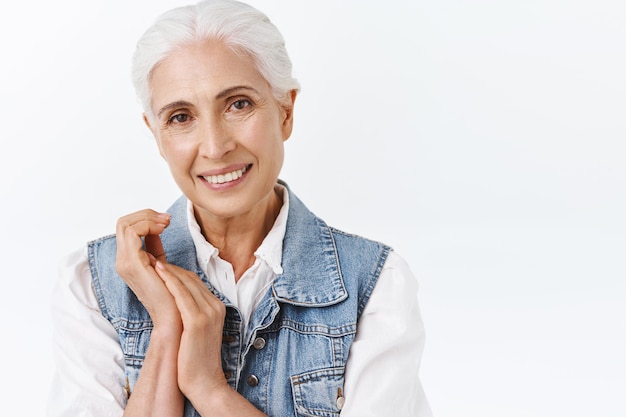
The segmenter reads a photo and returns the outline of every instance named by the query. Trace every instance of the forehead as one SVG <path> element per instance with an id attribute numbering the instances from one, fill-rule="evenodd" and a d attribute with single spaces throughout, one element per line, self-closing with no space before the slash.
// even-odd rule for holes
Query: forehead
<path id="1" fill-rule="evenodd" d="M 269 91 L 269 86 L 266 81 L 256 69 L 249 57 L 244 54 L 237 53 L 220 41 L 213 40 L 179 47 L 173 51 L 152 70 L 150 78 L 150 85 L 153 109 L 167 101 L 183 99 L 189 100 L 203 96 L 215 97 L 222 91 L 237 86 L 250 86 L 260 92 Z"/>

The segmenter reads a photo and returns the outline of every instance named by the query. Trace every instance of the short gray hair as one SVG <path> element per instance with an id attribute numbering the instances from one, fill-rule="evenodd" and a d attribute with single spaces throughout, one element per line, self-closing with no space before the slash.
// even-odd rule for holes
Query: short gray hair
<path id="1" fill-rule="evenodd" d="M 173 9 L 162 14 L 138 41 L 132 63 L 132 78 L 136 93 L 144 109 L 148 114 L 152 114 L 151 105 L 150 77 L 153 69 L 177 47 L 188 44 L 193 44 L 212 39 L 220 40 L 237 53 L 242 53 L 249 57 L 257 70 L 271 86 L 274 97 L 281 103 L 286 103 L 290 91 L 299 89 L 299 83 L 292 75 L 292 64 L 285 47 L 285 43 L 282 35 L 266 15 L 249 5 L 233 0 L 204 0 L 196 4 Z"/>

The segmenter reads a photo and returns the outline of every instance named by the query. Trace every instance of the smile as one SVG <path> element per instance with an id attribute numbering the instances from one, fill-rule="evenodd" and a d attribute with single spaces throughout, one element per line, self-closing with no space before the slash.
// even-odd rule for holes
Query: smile
<path id="1" fill-rule="evenodd" d="M 247 166 L 232 172 L 226 173 L 225 174 L 205 176 L 203 177 L 208 183 L 213 184 L 221 184 L 229 182 L 234 181 L 242 177 L 247 170 L 248 170 L 249 166 Z"/>

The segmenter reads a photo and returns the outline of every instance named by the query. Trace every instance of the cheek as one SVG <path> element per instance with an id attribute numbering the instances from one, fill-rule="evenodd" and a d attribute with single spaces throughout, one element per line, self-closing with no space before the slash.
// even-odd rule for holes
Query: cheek
<path id="1" fill-rule="evenodd" d="M 182 168 L 189 165 L 194 160 L 195 152 L 193 144 L 191 141 L 177 140 L 170 140 L 166 139 L 161 142 L 160 151 L 162 156 L 166 161 L 172 170 L 176 168 Z"/>
<path id="2" fill-rule="evenodd" d="M 280 150 L 282 155 L 282 146 L 283 144 L 282 133 L 279 127 L 274 120 L 264 120 L 262 119 L 247 128 L 244 135 L 242 137 L 247 143 L 248 147 L 253 148 L 257 151 L 258 154 L 274 154 Z"/>

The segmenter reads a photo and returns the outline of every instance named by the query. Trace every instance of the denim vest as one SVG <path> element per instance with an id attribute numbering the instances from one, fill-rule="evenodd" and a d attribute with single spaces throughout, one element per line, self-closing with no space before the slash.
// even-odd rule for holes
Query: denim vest
<path id="1" fill-rule="evenodd" d="M 223 369 L 229 384 L 264 413 L 270 416 L 338 416 L 344 401 L 343 392 L 344 373 L 350 347 L 356 333 L 358 320 L 377 281 L 390 248 L 381 244 L 331 228 L 309 211 L 289 190 L 290 203 L 283 248 L 282 263 L 283 273 L 277 277 L 254 311 L 247 329 L 243 328 L 240 312 L 220 293 L 213 288 L 198 265 L 195 248 L 187 226 L 186 200 L 183 195 L 168 211 L 172 216 L 170 225 L 161 236 L 168 261 L 198 274 L 208 287 L 227 307 L 223 333 L 222 356 Z M 108 236 L 89 243 L 88 248 L 90 267 L 97 299 L 102 313 L 116 329 L 124 355 L 128 392 L 132 391 L 142 366 L 148 346 L 153 325 L 148 313 L 115 270 L 116 236 Z M 200 416 L 186 400 L 184 417 Z"/>

